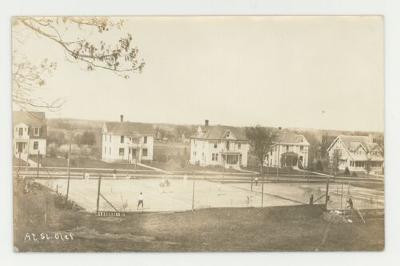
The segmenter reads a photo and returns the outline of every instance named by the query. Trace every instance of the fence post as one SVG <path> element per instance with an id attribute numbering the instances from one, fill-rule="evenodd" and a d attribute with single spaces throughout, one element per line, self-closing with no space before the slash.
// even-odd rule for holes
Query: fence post
<path id="1" fill-rule="evenodd" d="M 343 201 L 343 192 L 344 194 L 343 188 L 343 184 L 342 182 L 341 196 L 341 209 L 343 209 L 343 203 L 342 205 Z"/>
<path id="2" fill-rule="evenodd" d="M 325 196 L 326 200 L 325 201 L 325 208 L 327 211 L 328 206 L 329 194 L 329 188 L 330 176 L 328 176 L 326 186 L 326 191 Z"/>
<path id="3" fill-rule="evenodd" d="M 39 178 L 39 159 L 40 151 L 38 148 L 37 159 L 37 178 Z"/>
<path id="4" fill-rule="evenodd" d="M 19 178 L 19 176 L 21 165 L 21 152 L 19 152 L 19 158 L 18 165 L 18 169 L 17 174 Z"/>
<path id="5" fill-rule="evenodd" d="M 70 179 L 70 169 L 71 153 L 71 143 L 72 133 L 71 133 L 69 146 L 68 159 L 67 164 L 68 162 L 68 170 L 67 168 L 68 175 L 67 186 L 66 201 L 68 200 L 69 195 Z"/>
<path id="6" fill-rule="evenodd" d="M 98 216 L 99 208 L 100 192 L 101 184 L 101 174 L 98 179 L 98 184 L 97 199 L 96 209 L 96 213 Z"/>
<path id="7" fill-rule="evenodd" d="M 192 195 L 192 211 L 194 211 L 194 207 L 195 193 L 195 180 L 193 180 Z"/>
<path id="8" fill-rule="evenodd" d="M 261 193 L 261 207 L 263 207 L 263 203 L 264 193 L 264 180 L 262 180 Z"/>

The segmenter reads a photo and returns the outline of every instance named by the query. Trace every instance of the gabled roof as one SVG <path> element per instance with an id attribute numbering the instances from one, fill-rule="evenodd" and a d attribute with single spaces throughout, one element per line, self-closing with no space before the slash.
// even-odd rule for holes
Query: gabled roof
<path id="1" fill-rule="evenodd" d="M 46 125 L 46 121 L 45 114 L 44 112 L 32 112 L 18 111 L 14 111 L 13 114 L 13 121 L 14 125 L 21 123 L 23 123 L 29 126 L 34 127 L 41 127 Z"/>
<path id="2" fill-rule="evenodd" d="M 351 157 L 355 160 L 365 160 L 369 159 L 378 160 L 382 160 L 384 156 L 380 156 L 374 155 L 369 154 L 372 151 L 377 150 L 381 153 L 383 152 L 381 147 L 376 143 L 374 143 L 370 137 L 366 136 L 357 136 L 339 135 L 331 144 L 328 148 L 328 151 L 333 147 L 336 142 L 340 140 L 343 144 L 343 145 L 348 152 Z M 365 150 L 365 151 L 368 156 L 361 154 L 362 155 L 354 153 L 360 148 L 360 147 Z"/>
<path id="3" fill-rule="evenodd" d="M 245 130 L 242 128 L 227 126 L 215 125 L 217 126 L 210 126 L 200 127 L 201 130 L 192 135 L 191 138 L 202 139 L 215 140 L 226 139 L 226 136 L 227 132 L 230 132 L 231 136 L 235 138 L 232 139 L 241 140 L 247 140 L 246 133 L 245 135 Z"/>
<path id="4" fill-rule="evenodd" d="M 378 150 L 382 151 L 379 145 L 378 144 L 373 142 L 370 137 L 366 136 L 355 136 L 343 135 L 339 135 L 332 143 L 329 147 L 328 150 L 329 151 L 336 141 L 340 139 L 346 148 L 351 152 L 353 152 L 357 150 L 360 145 L 368 152 L 375 149 L 380 149 Z"/>
<path id="5" fill-rule="evenodd" d="M 362 146 L 366 149 L 373 143 L 369 137 L 367 136 L 356 136 L 340 135 L 339 137 L 346 147 L 351 151 L 355 151 L 358 147 L 360 145 L 364 145 Z"/>
<path id="6" fill-rule="evenodd" d="M 141 135 L 145 135 L 149 136 L 154 134 L 154 130 L 152 126 L 152 125 L 144 123 L 128 122 L 105 122 L 104 125 L 106 131 L 115 135 L 128 136 Z"/>
<path id="7" fill-rule="evenodd" d="M 278 143 L 296 144 L 300 145 L 301 144 L 305 145 L 309 145 L 309 144 L 305 137 L 302 135 L 287 131 L 288 132 L 282 132 L 278 134 L 276 140 L 273 142 Z"/>

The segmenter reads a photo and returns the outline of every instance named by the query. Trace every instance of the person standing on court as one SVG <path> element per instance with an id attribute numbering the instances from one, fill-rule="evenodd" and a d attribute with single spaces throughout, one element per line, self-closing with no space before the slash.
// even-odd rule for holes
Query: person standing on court
<path id="1" fill-rule="evenodd" d="M 138 211 L 140 205 L 141 206 L 143 211 L 144 205 L 144 197 L 141 191 L 138 198 L 138 201 L 137 209 Z"/>
<path id="2" fill-rule="evenodd" d="M 351 209 L 353 209 L 353 202 L 351 197 L 349 197 L 348 201 L 347 199 L 348 207 Z"/>

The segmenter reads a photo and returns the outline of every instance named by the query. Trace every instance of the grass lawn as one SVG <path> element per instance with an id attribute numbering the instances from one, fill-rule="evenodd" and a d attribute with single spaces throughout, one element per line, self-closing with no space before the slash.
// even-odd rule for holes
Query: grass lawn
<path id="1" fill-rule="evenodd" d="M 233 169 L 225 169 L 221 166 L 207 166 L 203 167 L 201 166 L 188 164 L 182 165 L 178 162 L 175 160 L 169 160 L 168 162 L 152 161 L 144 162 L 144 164 L 154 167 L 169 171 L 175 171 L 181 173 L 190 173 L 200 171 L 224 172 L 229 173 L 240 173 L 240 171 Z"/>
<path id="2" fill-rule="evenodd" d="M 74 157 L 71 161 L 71 167 L 75 168 L 98 168 L 121 169 L 131 169 L 144 170 L 149 169 L 138 165 L 137 164 L 136 169 L 134 164 L 122 163 L 110 163 L 99 160 L 84 158 L 74 159 Z M 67 167 L 67 160 L 63 158 L 44 157 L 41 161 L 42 166 L 47 167 Z M 31 160 L 38 161 L 34 156 Z"/>
<path id="3" fill-rule="evenodd" d="M 363 224 L 356 221 L 352 224 L 334 224 L 326 222 L 322 217 L 322 209 L 317 206 L 280 207 L 260 208 L 222 208 L 197 210 L 193 212 L 167 213 L 138 213 L 121 217 L 97 217 L 91 214 L 81 211 L 76 208 L 70 209 L 59 207 L 55 204 L 56 195 L 51 193 L 45 187 L 35 184 L 29 193 L 22 193 L 23 184 L 15 182 L 14 189 L 14 245 L 20 251 L 208 251 L 293 251 L 302 250 L 306 251 L 323 250 L 382 250 L 384 246 L 384 218 L 380 217 L 367 219 L 367 223 Z M 41 240 L 40 233 L 46 233 L 51 236 L 58 232 L 65 234 L 72 234 L 74 240 Z M 36 235 L 39 241 L 32 241 L 32 232 Z"/>
<path id="4" fill-rule="evenodd" d="M 375 190 L 384 191 L 384 182 L 364 183 L 366 182 L 351 182 L 352 186 L 364 188 L 375 189 Z"/>

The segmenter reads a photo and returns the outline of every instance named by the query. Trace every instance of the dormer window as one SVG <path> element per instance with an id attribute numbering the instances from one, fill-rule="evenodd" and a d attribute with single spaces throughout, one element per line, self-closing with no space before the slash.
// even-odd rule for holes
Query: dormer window
<path id="1" fill-rule="evenodd" d="M 18 130 L 18 134 L 19 136 L 23 136 L 23 128 L 19 128 Z"/>
<path id="2" fill-rule="evenodd" d="M 120 139 L 120 143 L 124 143 L 124 136 L 121 136 Z"/>
<path id="3" fill-rule="evenodd" d="M 227 131 L 226 136 L 226 138 L 229 138 L 230 136 L 230 131 Z"/>
<path id="4" fill-rule="evenodd" d="M 34 128 L 34 136 L 39 136 L 39 128 Z"/>

